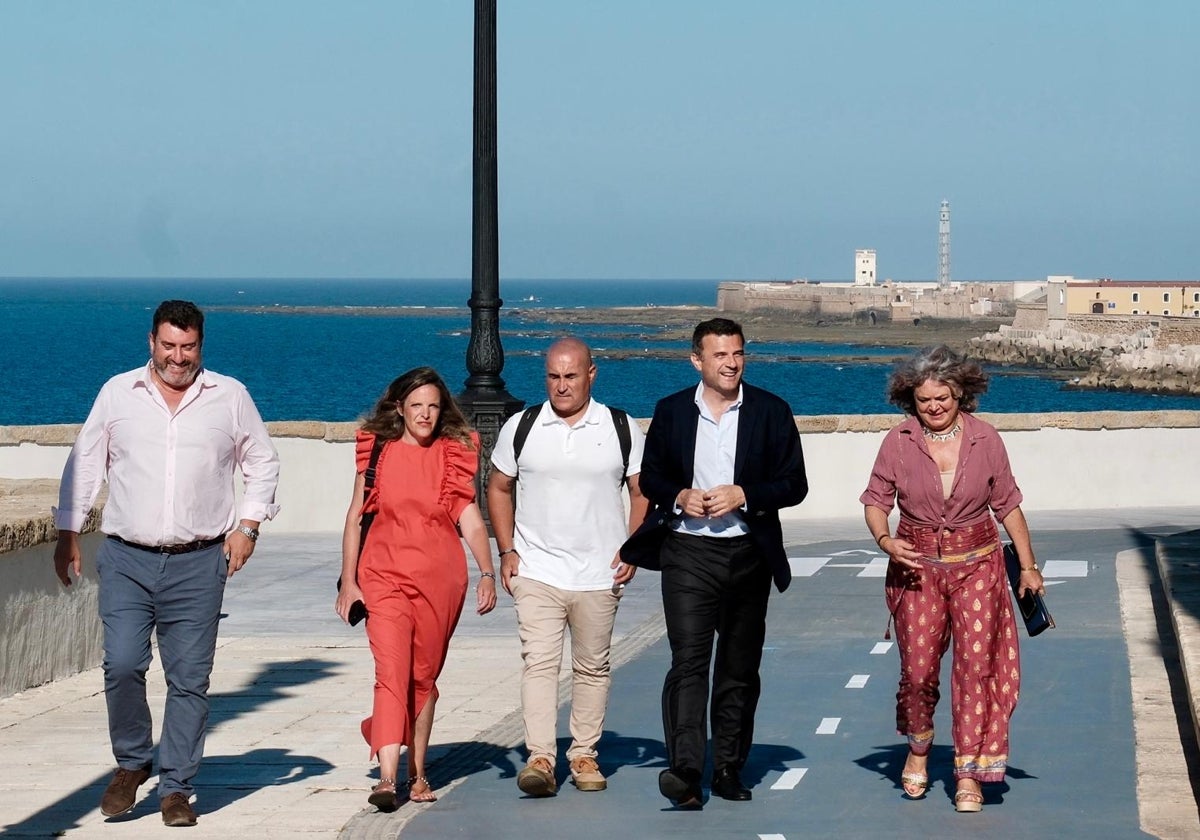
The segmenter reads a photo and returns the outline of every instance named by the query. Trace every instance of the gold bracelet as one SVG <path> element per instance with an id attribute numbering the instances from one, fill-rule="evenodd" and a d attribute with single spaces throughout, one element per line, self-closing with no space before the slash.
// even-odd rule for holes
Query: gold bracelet
<path id="1" fill-rule="evenodd" d="M 1035 561 L 1032 566 L 1026 567 L 1020 567 L 1020 571 L 1039 571 L 1038 565 Z"/>

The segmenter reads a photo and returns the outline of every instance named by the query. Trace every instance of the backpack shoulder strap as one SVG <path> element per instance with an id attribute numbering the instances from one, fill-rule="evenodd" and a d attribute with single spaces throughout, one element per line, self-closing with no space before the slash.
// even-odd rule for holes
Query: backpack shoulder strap
<path id="1" fill-rule="evenodd" d="M 541 410 L 541 403 L 524 410 L 515 432 L 513 444 L 514 448 L 514 461 L 517 465 L 519 475 L 519 458 L 532 427 Z"/>
<path id="2" fill-rule="evenodd" d="M 368 491 L 374 486 L 377 475 L 377 465 L 382 451 L 387 441 L 376 435 L 374 441 L 367 468 L 364 472 L 364 490 Z"/>
<path id="3" fill-rule="evenodd" d="M 625 411 L 610 406 L 609 408 L 619 441 L 623 462 L 620 485 L 624 486 L 627 482 L 627 473 L 632 444 L 628 415 Z"/>

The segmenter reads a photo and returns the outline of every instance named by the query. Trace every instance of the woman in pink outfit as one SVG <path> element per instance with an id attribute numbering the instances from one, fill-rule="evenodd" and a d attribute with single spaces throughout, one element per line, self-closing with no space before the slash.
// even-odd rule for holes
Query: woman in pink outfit
<path id="1" fill-rule="evenodd" d="M 887 604 L 895 623 L 901 670 L 897 702 L 897 730 L 907 737 L 909 751 L 901 779 L 906 796 L 920 800 L 928 787 L 927 757 L 934 737 L 933 716 L 938 699 L 941 658 L 954 640 L 951 677 L 952 735 L 955 751 L 956 811 L 979 812 L 983 803 L 981 783 L 1003 781 L 1007 767 L 1010 717 L 1019 698 L 1020 672 L 1017 630 L 996 521 L 1002 523 L 1018 554 L 1021 566 L 1020 589 L 1045 592 L 1004 444 L 994 428 L 973 415 L 988 379 L 978 364 L 963 360 L 946 346 L 923 350 L 899 366 L 889 380 L 888 398 L 910 416 L 887 434 L 879 450 L 866 491 L 860 497 L 870 533 L 890 559 L 885 586 Z M 889 529 L 889 513 L 898 505 L 901 516 L 894 536 Z"/>
<path id="2" fill-rule="evenodd" d="M 367 801 L 384 811 L 397 807 L 397 773 L 401 746 L 408 746 L 408 790 L 411 801 L 429 802 L 437 799 L 424 773 L 437 696 L 436 684 L 465 599 L 468 578 L 462 541 L 466 542 L 481 572 L 477 593 L 477 613 L 488 613 L 496 604 L 495 576 L 487 532 L 475 498 L 474 477 L 478 467 L 479 441 L 434 369 L 425 367 L 408 371 L 391 384 L 357 434 L 356 451 L 357 478 L 343 533 L 342 582 L 334 609 L 345 621 L 354 602 L 363 601 L 368 613 L 366 629 L 375 664 L 373 715 L 362 722 L 362 733 L 380 764 L 380 779 Z M 377 462 L 375 484 L 364 502 L 364 474 L 377 438 L 385 441 Z M 376 514 L 360 554 L 360 518 L 367 513 Z"/>

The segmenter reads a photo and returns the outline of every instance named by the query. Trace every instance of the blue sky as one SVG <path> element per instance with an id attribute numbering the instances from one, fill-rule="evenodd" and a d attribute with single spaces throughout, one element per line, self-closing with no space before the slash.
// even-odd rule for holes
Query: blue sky
<path id="1" fill-rule="evenodd" d="M 1191 0 L 867 1 L 733 0 L 500 0 L 498 37 L 501 276 L 531 278 L 851 279 L 854 248 L 876 248 L 880 278 L 916 280 L 936 277 L 938 205 L 951 201 L 954 279 L 1038 279 L 1050 274 L 1137 279 L 1193 279 L 1200 276 L 1200 87 L 1200 5 Z M 5 0 L 0 6 L 0 172 L 0 276 L 467 277 L 470 273 L 472 5 L 468 0 L 204 0 Z"/>

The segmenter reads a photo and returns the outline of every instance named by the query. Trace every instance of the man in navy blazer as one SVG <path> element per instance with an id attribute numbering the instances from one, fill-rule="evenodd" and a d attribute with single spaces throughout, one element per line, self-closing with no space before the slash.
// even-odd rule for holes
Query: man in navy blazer
<path id="1" fill-rule="evenodd" d="M 752 798 L 739 776 L 752 744 L 754 717 L 761 688 L 759 673 L 771 580 L 781 592 L 790 584 L 790 569 L 783 544 L 779 509 L 801 503 L 808 490 L 801 445 L 790 406 L 780 397 L 743 382 L 744 336 L 739 323 L 717 317 L 699 324 L 694 331 L 691 358 L 702 382 L 659 400 L 646 438 L 640 486 L 652 505 L 651 514 L 620 550 L 623 561 L 662 572 L 662 597 L 673 662 L 665 680 L 662 703 L 668 768 L 659 775 L 660 792 L 679 807 L 702 808 L 701 774 L 705 763 L 710 663 L 716 638 L 712 677 L 712 794 L 737 802 Z"/>

